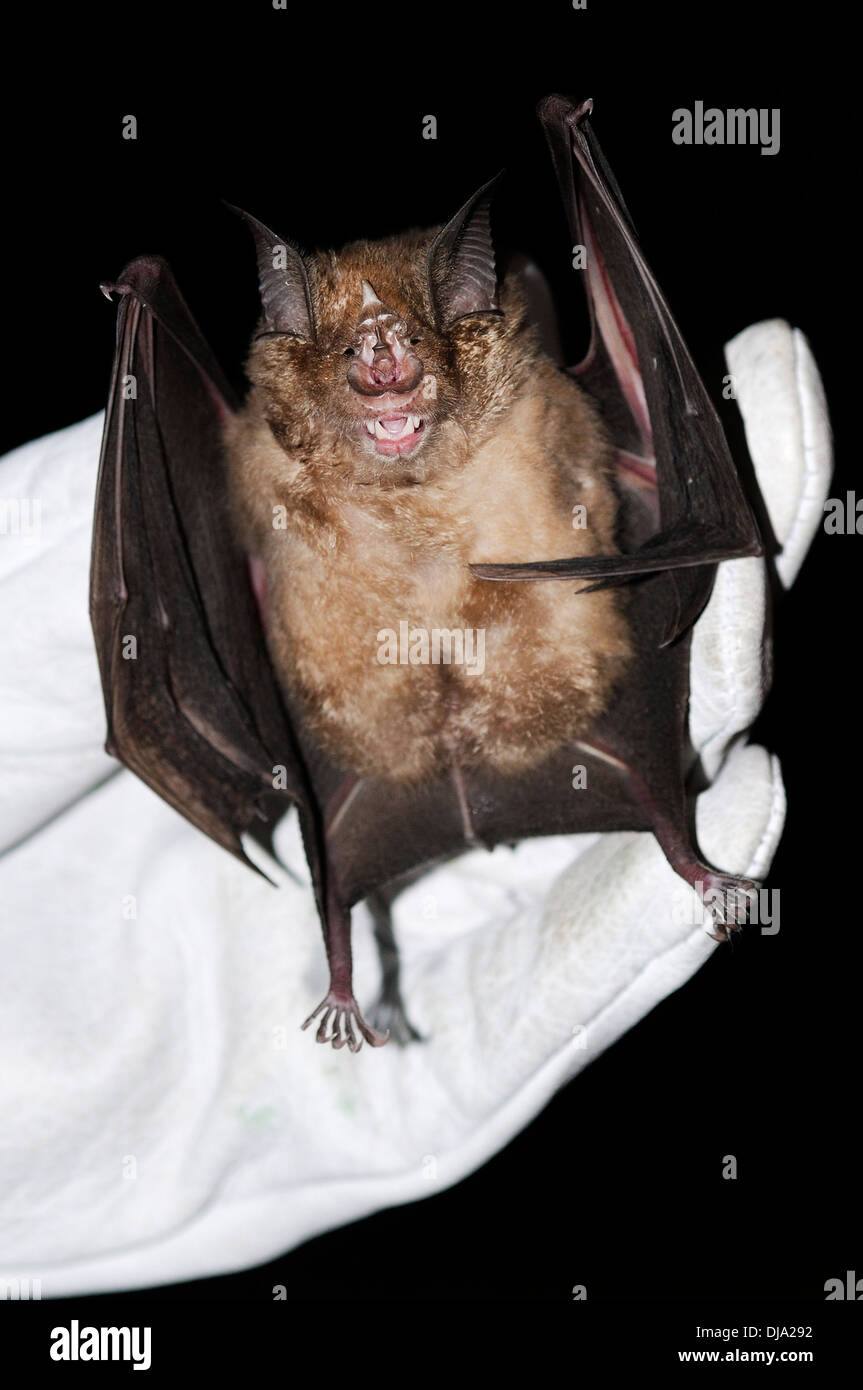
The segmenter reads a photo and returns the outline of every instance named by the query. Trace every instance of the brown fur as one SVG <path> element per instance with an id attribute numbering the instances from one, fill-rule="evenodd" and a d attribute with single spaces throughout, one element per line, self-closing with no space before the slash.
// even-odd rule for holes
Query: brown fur
<path id="1" fill-rule="evenodd" d="M 268 581 L 268 641 L 277 674 L 323 748 L 340 764 L 367 776 L 415 782 L 454 762 L 514 771 L 529 767 L 584 731 L 604 708 L 625 667 L 629 645 L 622 600 L 617 590 L 578 595 L 576 582 L 498 583 L 472 578 L 469 563 L 538 560 L 614 551 L 616 507 L 603 431 L 590 401 L 541 352 L 526 318 L 519 283 L 510 278 L 501 286 L 500 314 L 463 319 L 442 335 L 435 327 L 426 283 L 426 254 L 432 233 L 414 233 L 379 243 L 356 243 L 339 253 L 309 258 L 309 281 L 318 334 L 314 344 L 280 336 L 254 343 L 248 365 L 252 393 L 227 432 L 235 517 L 245 547 L 264 562 Z M 349 346 L 360 309 L 362 278 L 406 321 L 436 394 L 423 396 L 424 438 L 412 456 L 380 459 L 357 433 L 358 407 L 345 379 Z M 417 629 L 485 629 L 485 670 L 480 674 L 456 665 L 380 665 L 378 633 L 404 621 Z M 586 505 L 588 528 L 573 529 L 571 508 Z"/>

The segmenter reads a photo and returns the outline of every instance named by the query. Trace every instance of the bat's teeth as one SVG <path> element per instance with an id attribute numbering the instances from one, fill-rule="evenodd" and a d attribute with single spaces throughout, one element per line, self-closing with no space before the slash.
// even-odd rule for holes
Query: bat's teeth
<path id="1" fill-rule="evenodd" d="M 422 417 L 409 414 L 400 418 L 388 417 L 373 421 L 367 420 L 363 422 L 368 433 L 378 439 L 394 442 L 408 437 L 419 429 L 422 423 Z"/>

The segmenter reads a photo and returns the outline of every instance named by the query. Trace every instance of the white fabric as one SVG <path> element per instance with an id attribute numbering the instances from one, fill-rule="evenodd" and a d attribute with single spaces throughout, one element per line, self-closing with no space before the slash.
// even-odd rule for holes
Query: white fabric
<path id="1" fill-rule="evenodd" d="M 769 459 L 786 473 L 784 485 L 763 490 L 770 520 L 783 549 L 775 564 L 785 588 L 792 584 L 819 525 L 823 524 L 824 504 L 832 472 L 832 451 L 830 427 L 821 381 L 807 341 L 799 330 L 791 330 L 783 320 L 772 320 L 748 328 L 726 345 L 726 360 L 731 371 L 752 461 Z"/>
<path id="2" fill-rule="evenodd" d="M 750 326 L 727 344 L 725 350 L 745 428 L 747 442 L 773 529 L 783 551 L 776 557 L 776 569 L 785 588 L 790 588 L 821 521 L 832 470 L 830 427 L 818 372 L 805 337 L 779 319 Z M 732 738 L 751 726 L 763 702 L 763 671 L 752 644 L 753 634 L 762 629 L 766 613 L 767 575 L 761 559 L 746 558 L 721 565 L 710 604 L 694 631 L 692 649 L 693 678 L 690 707 L 690 733 L 708 777 L 715 777 Z"/>
<path id="3" fill-rule="evenodd" d="M 89 536 L 101 417 L 33 443 L 0 461 L 0 498 L 41 498 L 41 536 L 0 536 L 0 720 L 0 911 L 0 1279 L 40 1279 L 43 1297 L 138 1287 L 225 1272 L 270 1259 L 318 1232 L 449 1185 L 472 1171 L 529 1122 L 558 1088 L 693 973 L 715 948 L 686 889 L 648 834 L 574 836 L 524 842 L 514 850 L 474 851 L 426 876 L 398 900 L 395 913 L 410 1015 L 429 1042 L 351 1054 L 317 1046 L 298 1026 L 326 989 L 325 955 L 310 892 L 267 861 L 281 888 L 276 892 L 194 830 L 100 749 L 105 724 L 86 607 Z M 724 870 L 765 874 L 782 830 L 784 803 L 779 766 L 763 749 L 728 742 L 751 721 L 760 703 L 763 563 L 748 560 L 724 565 L 694 643 L 692 729 L 716 780 L 697 802 L 698 837 L 705 855 Z M 823 412 L 817 377 L 800 334 L 775 322 L 750 329 L 730 345 L 751 447 L 772 515 L 797 547 L 784 561 L 786 584 L 802 559 L 816 504 L 812 467 L 787 463 L 811 458 L 820 438 L 819 489 L 826 491 Z M 367 1005 L 379 988 L 369 918 L 356 908 L 356 995 Z M 307 877 L 293 815 L 278 831 L 279 853 L 301 878 Z"/>

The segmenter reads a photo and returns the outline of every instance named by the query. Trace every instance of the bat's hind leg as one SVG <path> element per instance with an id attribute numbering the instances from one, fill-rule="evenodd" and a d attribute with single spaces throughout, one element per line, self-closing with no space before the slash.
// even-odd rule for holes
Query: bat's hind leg
<path id="1" fill-rule="evenodd" d="M 382 971 L 382 988 L 380 997 L 372 1012 L 372 1017 L 375 1027 L 382 1031 L 388 1031 L 390 1036 L 402 1046 L 414 1041 L 422 1041 L 422 1036 L 407 1017 L 400 985 L 400 961 L 392 923 L 391 906 L 394 895 L 385 890 L 377 890 L 366 899 L 373 920 L 374 933 Z"/>
<path id="2" fill-rule="evenodd" d="M 352 981 L 351 928 L 350 910 L 341 906 L 331 890 L 327 896 L 325 936 L 330 973 L 330 987 L 325 997 L 303 1024 L 303 1029 L 308 1028 L 316 1019 L 320 1019 L 316 1033 L 317 1043 L 329 1043 L 337 1050 L 347 1045 L 351 1052 L 359 1052 L 364 1038 L 371 1046 L 381 1046 L 387 1042 L 388 1035 L 377 1030 L 365 1021 L 353 994 Z"/>
<path id="3" fill-rule="evenodd" d="M 722 872 L 702 859 L 698 850 L 685 789 L 683 766 L 667 758 L 650 779 L 636 768 L 632 760 L 618 752 L 608 743 L 593 738 L 579 742 L 578 746 L 616 768 L 626 779 L 629 795 L 641 813 L 675 872 L 696 891 L 713 919 L 715 940 L 724 941 L 748 919 L 750 904 L 757 903 L 760 884 L 751 879 Z"/>
<path id="4" fill-rule="evenodd" d="M 711 934 L 717 941 L 725 941 L 748 920 L 749 904 L 758 901 L 759 884 L 752 879 L 722 872 L 704 861 L 699 855 L 685 797 L 676 799 L 671 810 L 664 809 L 643 778 L 633 771 L 630 777 L 637 802 L 647 811 L 656 840 L 675 872 L 696 891 L 713 919 L 714 930 Z"/>

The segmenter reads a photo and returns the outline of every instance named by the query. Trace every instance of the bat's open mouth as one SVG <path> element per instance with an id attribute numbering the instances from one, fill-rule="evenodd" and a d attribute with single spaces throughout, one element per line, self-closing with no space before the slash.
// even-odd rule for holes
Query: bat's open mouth
<path id="1" fill-rule="evenodd" d="M 402 412 L 390 412 L 375 419 L 368 419 L 363 422 L 365 430 L 374 441 L 376 451 L 383 456 L 396 456 L 410 452 L 418 443 L 425 429 L 425 420 L 419 415 Z"/>

